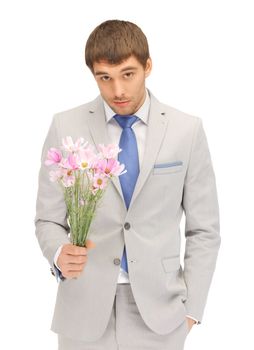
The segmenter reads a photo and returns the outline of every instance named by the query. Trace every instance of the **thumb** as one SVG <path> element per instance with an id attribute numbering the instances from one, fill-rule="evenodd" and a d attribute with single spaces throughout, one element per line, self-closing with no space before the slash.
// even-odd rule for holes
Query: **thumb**
<path id="1" fill-rule="evenodd" d="M 92 241 L 89 239 L 87 241 L 86 239 L 85 246 L 88 250 L 89 249 L 95 248 L 96 244 Z"/>

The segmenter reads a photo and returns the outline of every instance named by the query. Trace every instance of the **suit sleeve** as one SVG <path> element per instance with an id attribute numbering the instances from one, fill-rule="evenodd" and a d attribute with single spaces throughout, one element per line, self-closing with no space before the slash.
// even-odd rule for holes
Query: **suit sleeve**
<path id="1" fill-rule="evenodd" d="M 36 215 L 34 220 L 36 236 L 43 254 L 48 261 L 51 267 L 51 271 L 57 278 L 58 276 L 54 262 L 54 256 L 58 248 L 63 244 L 70 243 L 68 235 L 69 231 L 69 227 L 67 221 L 67 211 L 61 187 L 57 182 L 51 182 L 49 178 L 49 172 L 50 168 L 44 164 L 47 156 L 47 153 L 50 147 L 60 148 L 61 145 L 58 136 L 58 128 L 56 114 L 53 118 L 42 149 L 41 160 L 41 166 L 39 171 L 38 184 L 38 188 L 36 204 Z"/>
<path id="2" fill-rule="evenodd" d="M 201 119 L 197 118 L 192 144 L 187 172 L 185 180 L 183 196 L 183 208 L 186 216 L 185 229 L 186 244 L 185 248 L 184 265 L 184 278 L 187 288 L 188 295 L 185 304 L 187 310 L 187 314 L 192 315 L 201 323 L 206 302 L 215 267 L 221 240 L 220 235 L 219 210 L 215 177 L 207 141 Z"/>

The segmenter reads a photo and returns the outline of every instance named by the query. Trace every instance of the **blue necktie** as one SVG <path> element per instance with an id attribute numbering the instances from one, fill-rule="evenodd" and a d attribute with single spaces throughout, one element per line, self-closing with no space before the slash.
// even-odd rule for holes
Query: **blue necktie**
<path id="1" fill-rule="evenodd" d="M 122 133 L 120 139 L 119 146 L 122 150 L 118 155 L 119 162 L 124 164 L 127 172 L 120 176 L 119 178 L 126 207 L 128 210 L 131 199 L 136 183 L 139 172 L 139 163 L 137 143 L 136 139 L 135 134 L 131 127 L 139 118 L 135 116 L 123 116 L 115 115 L 114 118 L 122 128 Z M 121 266 L 128 274 L 128 269 L 125 245 L 121 262 Z"/>

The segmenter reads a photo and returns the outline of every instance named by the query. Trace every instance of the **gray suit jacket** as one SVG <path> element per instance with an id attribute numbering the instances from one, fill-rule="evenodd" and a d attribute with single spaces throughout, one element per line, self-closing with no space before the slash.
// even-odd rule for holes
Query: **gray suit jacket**
<path id="1" fill-rule="evenodd" d="M 161 103 L 150 93 L 151 100 L 146 147 L 141 169 L 128 211 L 126 209 L 120 185 L 119 178 L 114 179 L 107 189 L 91 227 L 89 238 L 97 244 L 88 254 L 88 260 L 82 275 L 76 279 L 67 279 L 59 283 L 51 330 L 69 337 L 86 341 L 96 341 L 105 330 L 112 310 L 120 267 L 119 260 L 122 256 L 125 242 L 127 254 L 130 282 L 137 306 L 144 321 L 148 327 L 158 334 L 165 334 L 170 332 L 183 322 L 187 314 L 191 315 L 201 322 L 215 266 L 220 243 L 219 226 L 219 212 L 215 178 L 208 146 L 201 119 L 184 113 Z M 66 208 L 60 186 L 49 181 L 49 168 L 44 165 L 47 152 L 50 147 L 60 148 L 62 138 L 70 134 L 74 140 L 81 136 L 91 144 L 110 143 L 107 133 L 102 99 L 99 95 L 94 101 L 54 115 L 42 151 L 35 221 L 37 237 L 42 251 L 52 268 L 54 255 L 59 246 L 69 242 Z M 185 234 L 186 238 L 184 270 L 180 263 L 180 231 L 179 226 L 183 212 L 186 216 Z"/>

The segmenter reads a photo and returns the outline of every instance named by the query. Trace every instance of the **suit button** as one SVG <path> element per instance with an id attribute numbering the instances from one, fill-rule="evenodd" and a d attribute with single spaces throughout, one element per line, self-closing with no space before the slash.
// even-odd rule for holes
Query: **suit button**
<path id="1" fill-rule="evenodd" d="M 127 230 L 129 230 L 131 226 L 130 227 L 130 223 L 126 222 L 124 225 L 124 228 Z"/>
<path id="2" fill-rule="evenodd" d="M 115 258 L 114 261 L 115 266 L 116 265 L 120 265 L 121 261 L 119 258 Z"/>

